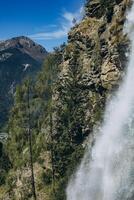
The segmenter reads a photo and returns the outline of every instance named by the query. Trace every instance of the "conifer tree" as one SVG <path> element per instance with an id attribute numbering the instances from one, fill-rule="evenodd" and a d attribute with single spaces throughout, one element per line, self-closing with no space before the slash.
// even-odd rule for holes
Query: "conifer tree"
<path id="1" fill-rule="evenodd" d="M 30 105 L 30 82 L 28 79 L 27 86 L 27 114 L 28 112 L 27 116 L 28 115 L 27 119 L 28 119 L 27 123 L 28 125 L 27 130 L 28 134 L 29 148 L 30 165 L 31 175 L 31 179 L 32 193 L 34 200 L 38 199 L 37 198 L 36 194 L 35 181 L 34 173 L 33 160 L 33 156 L 32 143 L 32 139 L 31 124 L 31 120 Z"/>

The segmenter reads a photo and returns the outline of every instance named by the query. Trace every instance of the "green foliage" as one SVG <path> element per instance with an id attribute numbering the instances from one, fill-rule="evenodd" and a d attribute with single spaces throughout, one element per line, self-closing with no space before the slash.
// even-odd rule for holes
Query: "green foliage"
<path id="1" fill-rule="evenodd" d="M 66 200 L 66 198 L 65 189 L 67 185 L 66 186 L 66 182 L 64 178 L 62 180 L 62 178 L 58 181 L 56 181 L 55 188 L 55 190 L 51 192 L 53 193 L 49 194 L 52 196 L 50 196 L 52 200 Z"/>
<path id="2" fill-rule="evenodd" d="M 11 166 L 11 164 L 8 156 L 5 150 L 5 149 L 4 145 L 0 142 L 0 186 L 4 184 L 5 184 L 7 174 Z"/>
<path id="3" fill-rule="evenodd" d="M 9 153 L 10 159 L 14 166 L 15 167 L 21 167 L 22 165 L 27 163 L 29 158 L 28 157 L 28 153 L 24 150 L 28 148 L 28 134 L 27 130 L 28 126 L 28 120 L 27 101 L 27 87 L 28 81 L 27 79 L 22 87 L 18 86 L 16 90 L 15 100 L 15 104 L 13 108 L 12 107 L 11 116 L 9 122 L 9 127 L 8 125 L 9 133 L 9 137 L 7 145 L 7 148 Z"/>
<path id="4" fill-rule="evenodd" d="M 53 141 L 50 146 L 50 148 L 53 147 L 53 154 L 54 170 L 55 174 L 54 179 L 54 192 L 51 198 L 54 200 L 65 199 L 65 190 L 68 180 L 72 173 L 75 169 L 76 163 L 78 164 L 84 152 L 82 145 L 84 138 L 83 128 L 84 124 L 84 111 L 82 107 L 83 101 L 82 90 L 79 81 L 82 74 L 82 69 L 80 65 L 79 57 L 79 50 L 78 52 L 76 46 L 69 62 L 69 70 L 66 76 L 62 79 L 58 80 L 55 87 L 58 92 L 59 97 L 56 102 L 53 106 L 54 115 L 56 118 L 54 125 L 54 134 Z M 57 103 L 60 102 L 60 105 Z"/>
<path id="5" fill-rule="evenodd" d="M 28 78 L 24 81 L 22 85 L 17 87 L 14 99 L 14 105 L 10 112 L 10 117 L 7 130 L 8 130 L 9 134 L 8 140 L 6 144 L 6 148 L 12 165 L 12 170 L 17 170 L 29 166 L 29 144 L 28 139 L 29 117 L 29 113 L 30 115 L 30 125 L 32 136 L 32 144 L 34 162 L 39 162 L 43 167 L 43 162 L 44 162 L 40 156 L 42 152 L 47 151 L 48 147 L 52 145 L 48 137 L 50 128 L 50 115 L 52 103 L 52 99 L 53 85 L 56 81 L 58 76 L 59 71 L 58 67 L 61 61 L 61 55 L 59 52 L 64 49 L 64 44 L 61 48 L 56 48 L 54 53 L 49 55 L 46 59 L 43 65 L 42 70 L 37 76 L 36 80 L 31 80 Z M 45 185 L 50 185 L 52 182 L 52 170 L 46 169 L 42 174 L 42 183 Z M 11 173 L 7 181 L 7 189 L 8 187 L 12 190 L 14 186 L 10 184 L 14 178 L 14 174 Z M 28 92 L 29 90 L 30 113 L 28 109 Z M 3 172 L 3 178 L 1 175 L 2 183 L 5 181 L 5 176 Z"/>
<path id="6" fill-rule="evenodd" d="M 50 103 L 52 96 L 52 85 L 55 81 L 57 77 L 58 71 L 58 66 L 61 58 L 56 55 L 61 51 L 57 48 L 55 53 L 48 55 L 43 65 L 43 69 L 38 75 L 36 80 L 28 80 L 30 79 L 25 80 L 22 86 L 18 86 L 16 89 L 14 105 L 11 111 L 9 123 L 8 127 L 9 135 L 7 146 L 10 158 L 12 162 L 14 167 L 25 166 L 28 162 L 29 157 L 28 146 L 28 135 L 27 131 L 28 127 L 28 87 L 30 87 L 30 114 L 31 122 L 30 126 L 32 130 L 32 135 L 34 155 L 35 161 L 41 151 L 42 146 L 45 148 L 45 141 L 44 137 L 41 133 L 41 128 L 42 124 L 47 117 L 49 111 Z"/>
<path id="7" fill-rule="evenodd" d="M 52 173 L 51 169 L 47 169 L 45 172 L 43 171 L 41 176 L 42 182 L 45 184 L 43 185 L 48 185 L 52 183 Z"/>
<path id="8" fill-rule="evenodd" d="M 81 159 L 84 153 L 83 141 L 87 135 L 85 132 L 85 106 L 87 106 L 85 99 L 88 95 L 88 89 L 84 87 L 81 81 L 83 74 L 79 49 L 76 43 L 73 44 L 73 50 L 69 59 L 68 70 L 64 76 L 59 76 L 62 66 L 60 65 L 63 61 L 62 55 L 65 48 L 65 44 L 59 48 L 55 48 L 55 51 L 47 57 L 43 64 L 41 72 L 38 75 L 35 80 L 27 79 L 24 81 L 22 85 L 17 87 L 14 99 L 14 105 L 11 111 L 8 126 L 9 137 L 6 146 L 9 158 L 12 164 L 12 170 L 10 171 L 6 181 L 7 188 L 11 191 L 16 187 L 15 183 L 16 183 L 15 171 L 23 169 L 29 166 L 29 153 L 28 132 L 29 124 L 32 135 L 32 139 L 33 161 L 40 166 L 41 174 L 39 177 L 39 183 L 37 183 L 37 193 L 43 190 L 48 194 L 51 200 L 62 200 L 66 199 L 65 194 L 65 188 L 70 177 L 75 170 Z M 94 114 L 95 120 L 99 120 L 101 111 L 99 109 L 95 116 Z M 29 92 L 29 98 L 30 108 L 28 111 L 28 90 Z M 49 156 L 47 163 L 45 156 L 48 152 Z M 2 183 L 5 181 L 5 176 L 3 172 Z M 28 193 L 23 195 L 27 198 Z M 30 122 L 29 119 L 29 114 L 30 116 Z M 29 180 L 28 184 L 30 184 Z"/>
<path id="9" fill-rule="evenodd" d="M 111 23 L 112 18 L 114 13 L 113 8 L 115 4 L 115 1 L 113 0 L 112 1 L 110 0 L 104 1 L 106 0 L 100 0 L 100 1 L 102 8 L 102 10 L 103 8 L 106 14 L 108 24 L 110 21 Z"/>

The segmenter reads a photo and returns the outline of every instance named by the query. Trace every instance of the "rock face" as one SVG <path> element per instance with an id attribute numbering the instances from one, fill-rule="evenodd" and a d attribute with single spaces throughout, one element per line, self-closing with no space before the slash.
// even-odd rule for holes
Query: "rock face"
<path id="1" fill-rule="evenodd" d="M 57 150 L 57 154 L 62 164 L 62 167 L 59 166 L 59 176 L 66 176 L 66 174 L 70 165 L 70 157 L 75 155 L 74 162 L 78 164 L 80 150 L 77 149 L 85 146 L 87 138 L 91 137 L 93 129 L 101 122 L 107 98 L 110 97 L 111 92 L 117 88 L 124 74 L 124 70 L 127 62 L 126 52 L 128 51 L 129 43 L 127 36 L 123 33 L 123 29 L 125 21 L 126 11 L 131 6 L 131 1 L 123 0 L 89 0 L 86 4 L 85 15 L 84 19 L 69 32 L 68 41 L 64 54 L 64 60 L 61 66 L 61 71 L 58 82 L 55 87 L 55 93 L 53 97 L 55 114 L 54 112 L 54 132 L 58 141 L 57 148 L 58 148 L 59 143 L 64 141 L 67 134 L 70 139 L 70 145 L 72 149 L 66 153 L 66 162 L 58 150 Z M 64 173 L 62 169 L 65 164 Z"/>
<path id="2" fill-rule="evenodd" d="M 60 76 L 60 80 L 56 87 L 56 92 L 55 101 L 57 102 L 56 107 L 60 106 L 60 109 L 64 111 L 64 106 L 69 103 L 66 102 L 69 97 L 71 102 L 72 100 L 69 91 L 74 90 L 73 94 L 77 100 L 78 108 L 76 104 L 74 110 L 76 118 L 79 116 L 81 116 L 76 120 L 81 128 L 81 135 L 86 136 L 90 134 L 95 123 L 99 117 L 100 113 L 104 108 L 105 103 L 107 95 L 115 88 L 118 87 L 119 81 L 122 79 L 125 66 L 126 66 L 127 58 L 126 54 L 129 44 L 127 37 L 123 32 L 123 28 L 124 26 L 126 9 L 130 7 L 131 1 L 123 0 L 118 1 L 116 0 L 110 0 L 106 1 L 100 0 L 91 0 L 87 1 L 85 11 L 85 17 L 80 24 L 77 25 L 69 32 L 68 43 L 65 50 L 64 57 L 64 61 L 61 66 L 62 70 Z M 59 114 L 56 112 L 57 118 L 59 118 Z M 81 110 L 83 114 L 79 114 L 80 110 Z M 76 142 L 75 137 L 74 138 L 74 142 Z M 69 89 L 70 85 L 72 87 Z M 78 133 L 71 134 L 74 135 Z M 57 130 L 57 127 L 54 128 Z"/>
<path id="3" fill-rule="evenodd" d="M 10 97 L 13 94 L 16 84 L 20 83 L 28 74 L 34 75 L 35 73 L 41 69 L 41 65 L 45 58 L 47 54 L 47 51 L 41 46 L 37 44 L 27 37 L 22 36 L 20 37 L 12 38 L 12 39 L 0 42 L 0 113 L 1 111 L 0 120 L 0 125 L 6 120 L 8 111 L 10 106 Z"/>

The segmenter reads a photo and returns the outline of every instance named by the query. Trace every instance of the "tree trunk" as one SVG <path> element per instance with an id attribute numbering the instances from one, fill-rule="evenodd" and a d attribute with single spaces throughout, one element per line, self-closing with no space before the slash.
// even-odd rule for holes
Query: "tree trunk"
<path id="1" fill-rule="evenodd" d="M 29 148 L 30 163 L 31 177 L 31 181 L 32 191 L 32 195 L 34 200 L 37 200 L 36 192 L 35 183 L 34 171 L 33 164 L 33 158 L 32 143 L 32 138 L 31 127 L 31 123 L 30 108 L 30 87 L 28 82 L 28 132 Z"/>

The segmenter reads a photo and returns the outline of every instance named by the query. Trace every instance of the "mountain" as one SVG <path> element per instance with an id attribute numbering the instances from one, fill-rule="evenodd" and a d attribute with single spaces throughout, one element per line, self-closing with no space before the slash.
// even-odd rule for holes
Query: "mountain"
<path id="1" fill-rule="evenodd" d="M 0 116 L 0 124 L 4 122 L 6 120 L 8 111 L 10 106 L 11 97 L 14 92 L 15 86 L 23 80 L 26 76 L 30 74 L 31 76 L 35 75 L 37 71 L 39 71 L 44 60 L 48 53 L 47 52 L 45 48 L 40 45 L 37 44 L 27 37 L 22 36 L 20 37 L 16 37 L 5 41 L 1 41 L 0 44 L 0 112 L 2 113 Z"/>
<path id="2" fill-rule="evenodd" d="M 12 50 L 16 49 L 23 54 L 25 54 L 30 57 L 32 58 L 36 61 L 40 63 L 43 61 L 45 56 L 46 56 L 47 52 L 45 49 L 45 48 L 31 40 L 30 38 L 23 36 L 19 36 L 21 37 L 16 37 L 5 41 L 1 41 L 0 44 L 0 49 L 1 55 L 0 60 L 2 61 L 8 58 L 10 58 L 12 53 L 13 53 Z"/>

